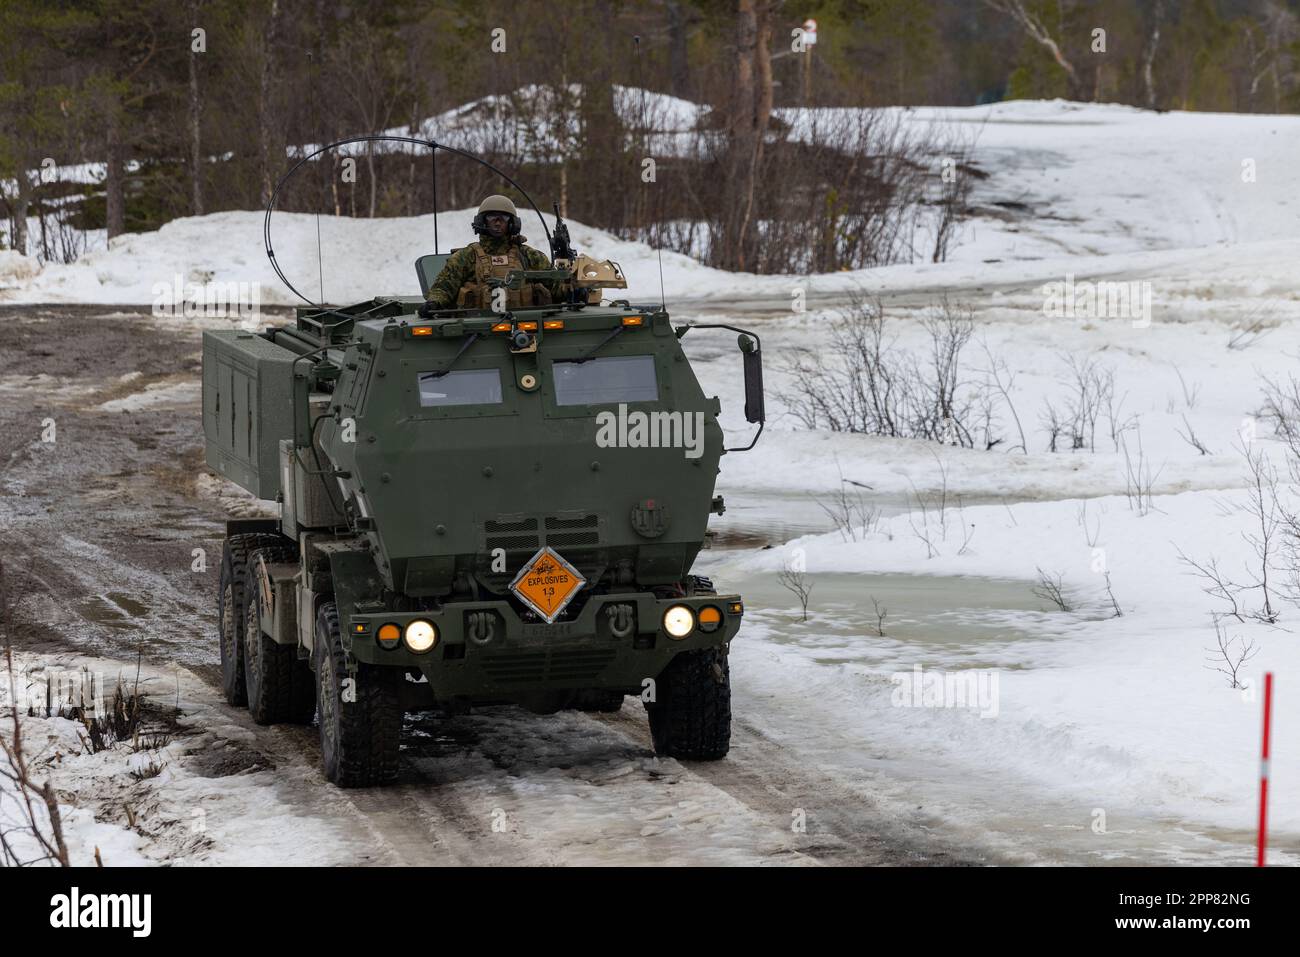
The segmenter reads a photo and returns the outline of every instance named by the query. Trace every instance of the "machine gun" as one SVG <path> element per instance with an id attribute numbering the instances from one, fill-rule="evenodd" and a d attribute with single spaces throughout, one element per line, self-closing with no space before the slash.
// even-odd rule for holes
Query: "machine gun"
<path id="1" fill-rule="evenodd" d="M 627 288 L 627 282 L 620 265 L 611 260 L 598 261 L 585 254 L 578 254 L 572 247 L 568 229 L 560 215 L 558 203 L 553 203 L 556 226 L 551 237 L 552 258 L 555 268 L 564 270 L 568 281 L 569 303 L 600 304 L 602 288 Z"/>
<path id="2" fill-rule="evenodd" d="M 577 255 L 571 244 L 568 228 L 561 217 L 557 201 L 553 205 L 555 217 L 555 226 L 550 242 L 553 262 L 556 268 L 569 269 Z"/>

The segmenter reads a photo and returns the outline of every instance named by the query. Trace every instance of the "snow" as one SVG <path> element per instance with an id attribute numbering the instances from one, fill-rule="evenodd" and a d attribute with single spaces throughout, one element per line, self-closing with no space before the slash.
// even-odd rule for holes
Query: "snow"
<path id="1" fill-rule="evenodd" d="M 754 451 L 726 455 L 718 483 L 729 510 L 712 526 L 734 545 L 704 553 L 700 570 L 747 597 L 747 624 L 732 649 L 736 715 L 872 803 L 933 812 L 935 829 L 1036 861 L 1249 863 L 1256 806 L 1262 674 L 1276 675 L 1271 861 L 1300 864 L 1300 803 L 1297 792 L 1300 654 L 1284 568 L 1273 569 L 1278 624 L 1223 619 L 1228 637 L 1255 645 L 1237 690 L 1214 668 L 1212 613 L 1226 610 L 1178 558 L 1215 559 L 1241 582 L 1259 566 L 1247 539 L 1245 444 L 1280 469 L 1283 500 L 1296 505 L 1282 447 L 1259 414 L 1262 380 L 1292 373 L 1300 343 L 1300 117 L 1170 113 L 1054 101 L 895 111 L 900 122 L 968 129 L 981 179 L 971 198 L 979 213 L 964 229 L 949 261 L 815 276 L 737 276 L 664 252 L 665 295 L 673 315 L 754 327 L 764 338 L 769 423 Z M 665 803 L 656 774 L 606 739 L 584 755 L 585 781 L 557 770 L 592 726 L 574 714 L 537 722 L 491 712 L 473 725 L 509 755 L 509 773 L 485 758 L 420 757 L 479 818 L 502 807 L 516 839 L 553 863 L 626 860 L 654 842 L 656 861 L 774 859 L 791 853 L 784 839 L 694 772 L 673 767 L 677 803 Z M 988 366 L 980 342 L 1016 376 L 1009 403 L 996 403 L 994 451 L 805 429 L 790 412 L 795 350 L 825 348 L 827 326 L 851 291 L 881 296 L 898 349 L 918 353 L 926 347 L 917 319 L 941 293 L 973 307 L 978 337 L 965 354 L 968 377 Z M 234 212 L 174 221 L 156 233 L 126 236 L 66 267 L 0 253 L 0 302 L 151 303 L 156 283 L 259 283 L 261 304 L 290 303 L 262 253 L 261 212 Z M 320 836 L 312 862 L 342 862 L 359 851 L 344 835 L 359 811 L 305 813 L 301 789 L 320 788 L 308 761 L 284 746 L 278 770 L 253 773 L 238 790 L 216 790 L 169 767 L 168 799 L 229 802 L 206 860 L 269 860 L 303 851 L 287 834 Z M 325 299 L 344 303 L 384 293 L 416 294 L 413 259 L 432 250 L 432 216 L 374 221 L 319 218 Z M 1042 412 L 1069 401 L 1068 359 L 1090 359 L 1112 372 L 1129 455 L 1140 446 L 1153 474 L 1154 508 L 1142 514 L 1128 498 L 1125 454 L 1102 423 L 1095 451 L 1048 452 Z M 1068 279 L 1149 282 L 1151 321 L 1046 315 L 1044 285 Z M 708 393 L 721 396 L 728 444 L 748 442 L 734 334 L 695 330 L 682 340 Z M 997 675 L 997 716 L 966 709 L 895 706 L 896 680 L 916 669 Z M 633 301 L 658 300 L 658 253 L 571 221 L 576 246 L 624 266 Z M 273 237 L 281 266 L 307 296 L 318 298 L 316 216 L 276 214 Z M 875 520 L 852 541 L 832 529 L 820 506 L 848 479 L 858 484 Z M 815 584 L 806 623 L 774 576 L 786 562 L 802 561 Z M 185 401 L 182 387 L 163 382 L 105 403 L 113 409 Z M 1060 612 L 1031 592 L 1041 572 L 1060 577 L 1077 610 Z M 438 216 L 442 249 L 469 242 L 471 209 Z M 233 741 L 255 732 L 209 700 L 196 713 Z M 435 118 L 425 136 L 472 124 L 488 103 Z M 870 598 L 892 588 L 894 611 L 878 635 Z M 119 834 L 115 854 L 159 853 Z M 682 126 L 691 121 L 691 104 L 664 103 Z M 27 378 L 0 383 L 0 394 L 41 385 Z M 1232 338 L 1255 321 L 1263 330 L 1252 342 Z M 806 292 L 808 312 L 791 310 L 795 289 Z M 1192 431 L 1209 450 L 1204 456 L 1178 433 Z M 1261 608 L 1259 591 L 1244 595 L 1249 612 Z M 1102 568 L 1123 615 L 1114 617 Z M 400 860 L 398 848 L 369 859 Z"/>

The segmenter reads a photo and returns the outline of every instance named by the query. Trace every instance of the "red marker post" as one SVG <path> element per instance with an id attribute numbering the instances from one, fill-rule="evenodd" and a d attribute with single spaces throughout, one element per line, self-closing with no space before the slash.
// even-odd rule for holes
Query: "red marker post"
<path id="1" fill-rule="evenodd" d="M 1258 839 L 1257 866 L 1265 867 L 1267 821 L 1267 797 L 1269 770 L 1270 736 L 1271 726 L 1271 708 L 1273 673 L 1265 673 L 1262 751 Z"/>

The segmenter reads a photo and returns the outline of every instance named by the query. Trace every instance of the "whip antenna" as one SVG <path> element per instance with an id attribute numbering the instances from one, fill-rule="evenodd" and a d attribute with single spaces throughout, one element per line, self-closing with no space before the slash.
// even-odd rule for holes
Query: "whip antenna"
<path id="1" fill-rule="evenodd" d="M 323 306 L 325 299 L 323 283 L 323 264 L 321 242 L 319 200 L 315 217 L 316 223 L 316 231 L 318 258 L 318 275 L 320 290 L 320 301 Z M 310 110 L 312 116 L 313 136 L 319 127 L 318 116 L 316 111 L 314 91 L 315 87 L 314 82 L 309 87 L 309 95 L 311 99 Z M 309 69 L 315 78 L 315 63 L 312 52 L 308 51 Z M 303 147 L 303 153 L 307 152 Z"/>
<path id="2" fill-rule="evenodd" d="M 642 147 L 642 152 L 645 154 L 648 140 L 647 93 L 642 77 L 640 49 L 641 35 L 634 35 L 634 62 L 636 74 L 636 84 L 639 89 L 641 104 L 641 118 L 640 127 Z M 658 243 L 654 243 L 657 254 L 661 294 L 661 311 L 666 312 L 666 302 L 662 262 L 662 250 Z"/>

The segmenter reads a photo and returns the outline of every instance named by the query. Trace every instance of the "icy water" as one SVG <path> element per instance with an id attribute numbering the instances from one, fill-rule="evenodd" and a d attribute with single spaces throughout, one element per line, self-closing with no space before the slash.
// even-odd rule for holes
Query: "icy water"
<path id="1" fill-rule="evenodd" d="M 864 802 L 894 808 L 899 818 L 1005 860 L 1031 864 L 1248 865 L 1253 861 L 1253 832 L 1223 829 L 1116 803 L 1110 794 L 1083 781 L 1067 788 L 1022 775 L 1015 751 L 1038 743 L 1054 723 L 1049 715 L 1037 718 L 1004 714 L 985 723 L 976 713 L 942 713 L 892 706 L 893 676 L 911 673 L 916 666 L 953 674 L 1006 676 L 1032 669 L 1045 642 L 1078 641 L 1077 618 L 1048 609 L 1029 581 L 892 574 L 808 574 L 812 585 L 806 622 L 797 598 L 770 573 L 739 572 L 730 561 L 801 524 L 799 518 L 751 526 L 748 533 L 702 555 L 696 570 L 714 577 L 720 591 L 738 591 L 746 598 L 746 626 L 732 648 L 737 720 L 804 754 L 806 760 L 851 785 Z M 1300 848 L 1283 840 L 1272 845 L 1277 862 L 1300 862 Z"/>

